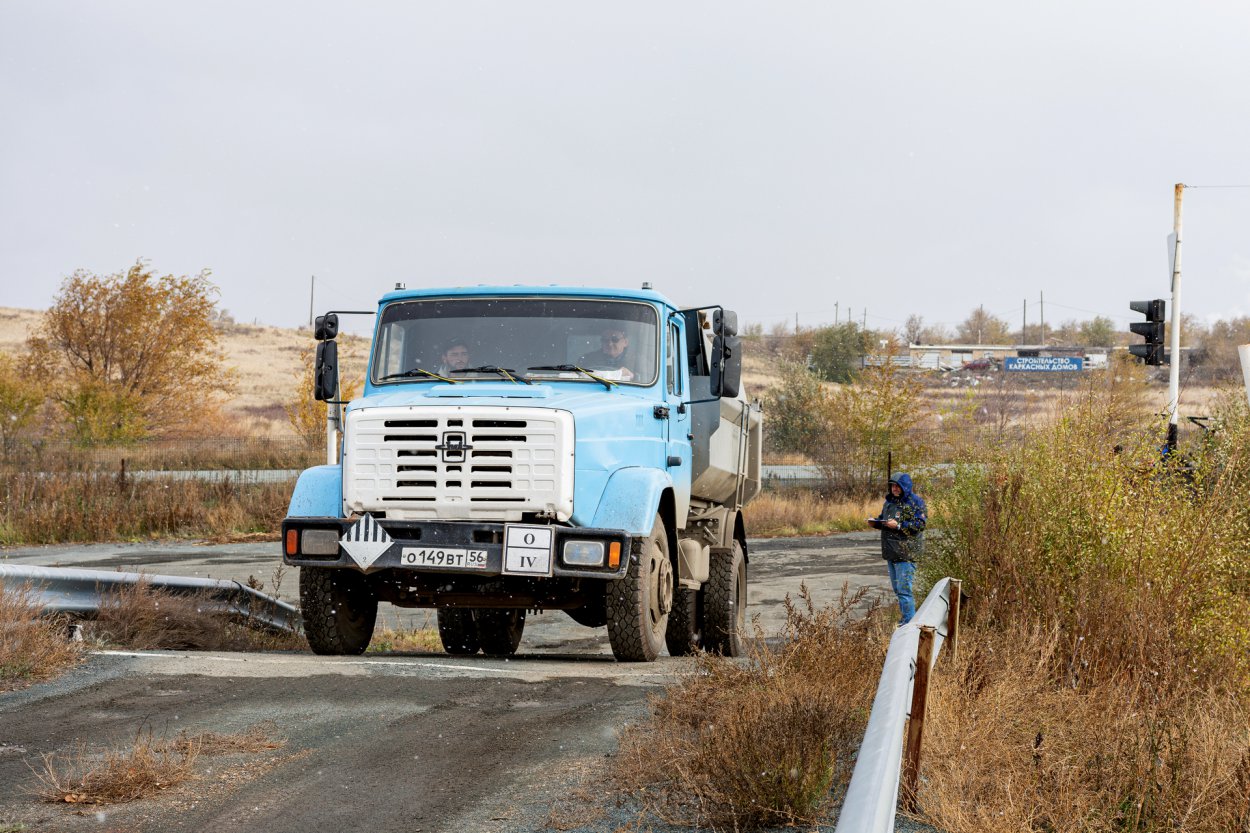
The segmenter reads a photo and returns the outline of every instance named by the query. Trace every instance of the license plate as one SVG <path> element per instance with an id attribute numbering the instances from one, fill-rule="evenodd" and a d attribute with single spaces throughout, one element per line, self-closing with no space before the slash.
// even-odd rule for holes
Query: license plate
<path id="1" fill-rule="evenodd" d="M 401 550 L 400 563 L 409 566 L 427 566 L 472 569 L 485 569 L 487 565 L 487 550 L 458 548 L 406 547 Z"/>

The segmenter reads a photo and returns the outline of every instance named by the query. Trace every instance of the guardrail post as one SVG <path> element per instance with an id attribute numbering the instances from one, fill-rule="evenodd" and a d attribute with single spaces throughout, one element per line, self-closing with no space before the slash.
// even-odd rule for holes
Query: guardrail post
<path id="1" fill-rule="evenodd" d="M 904 806 L 908 812 L 916 812 L 918 807 L 917 798 L 918 777 L 930 671 L 935 637 L 935 627 L 921 626 L 920 631 L 912 693 L 912 701 L 907 730 L 904 757 L 903 787 L 902 791 Z"/>
<path id="2" fill-rule="evenodd" d="M 950 590 L 947 623 L 947 633 L 946 638 L 950 644 L 950 653 L 951 663 L 958 659 L 959 632 L 959 621 L 962 593 L 961 588 L 962 580 L 951 579 L 949 583 Z"/>

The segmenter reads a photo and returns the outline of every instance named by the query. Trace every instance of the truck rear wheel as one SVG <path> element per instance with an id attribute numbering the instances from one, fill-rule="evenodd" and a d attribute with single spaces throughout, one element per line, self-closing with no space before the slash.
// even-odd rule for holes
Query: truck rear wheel
<path id="1" fill-rule="evenodd" d="M 673 603 L 674 579 L 666 532 L 662 518 L 657 515 L 650 536 L 636 545 L 631 553 L 626 575 L 608 586 L 606 599 L 609 639 L 614 656 L 621 661 L 653 661 L 664 646 L 666 629 Z"/>
<path id="2" fill-rule="evenodd" d="M 471 609 L 463 608 L 439 608 L 437 612 L 437 621 L 440 640 L 446 653 L 459 656 L 471 656 L 478 652 L 480 645 L 477 626 Z"/>
<path id="3" fill-rule="evenodd" d="M 702 622 L 703 591 L 680 587 L 674 591 L 674 600 L 665 635 L 666 645 L 671 656 L 685 656 L 697 653 L 703 644 Z"/>
<path id="4" fill-rule="evenodd" d="M 307 642 L 314 653 L 324 655 L 357 655 L 364 652 L 371 640 L 376 620 L 378 600 L 365 575 L 350 569 L 301 567 L 299 579 L 301 613 Z"/>
<path id="5" fill-rule="evenodd" d="M 747 567 L 744 550 L 740 542 L 735 540 L 730 553 L 712 553 L 704 609 L 704 626 L 705 648 L 729 657 L 738 657 L 744 653 L 744 637 L 746 626 L 747 588 Z"/>
<path id="6" fill-rule="evenodd" d="M 477 635 L 484 653 L 489 656 L 501 657 L 514 655 L 522 638 L 526 617 L 526 611 L 521 609 L 482 609 L 476 611 Z"/>

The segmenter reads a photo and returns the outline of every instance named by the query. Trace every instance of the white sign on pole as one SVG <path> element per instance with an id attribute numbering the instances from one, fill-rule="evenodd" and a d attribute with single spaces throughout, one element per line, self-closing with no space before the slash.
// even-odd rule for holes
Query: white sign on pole
<path id="1" fill-rule="evenodd" d="M 1168 271 L 1168 280 L 1170 286 L 1175 276 L 1176 268 L 1176 252 L 1177 234 L 1173 232 L 1168 235 L 1167 242 L 1169 268 Z"/>

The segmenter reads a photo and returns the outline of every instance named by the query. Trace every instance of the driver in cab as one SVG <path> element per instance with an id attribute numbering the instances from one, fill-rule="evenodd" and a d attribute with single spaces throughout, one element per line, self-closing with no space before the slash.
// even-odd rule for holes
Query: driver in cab
<path id="1" fill-rule="evenodd" d="M 600 338 L 601 349 L 590 353 L 582 357 L 579 364 L 583 367 L 592 370 L 612 370 L 619 371 L 621 380 L 627 381 L 635 379 L 635 372 L 631 369 L 632 355 L 629 350 L 629 340 L 623 329 L 616 327 L 608 327 L 602 331 Z"/>

